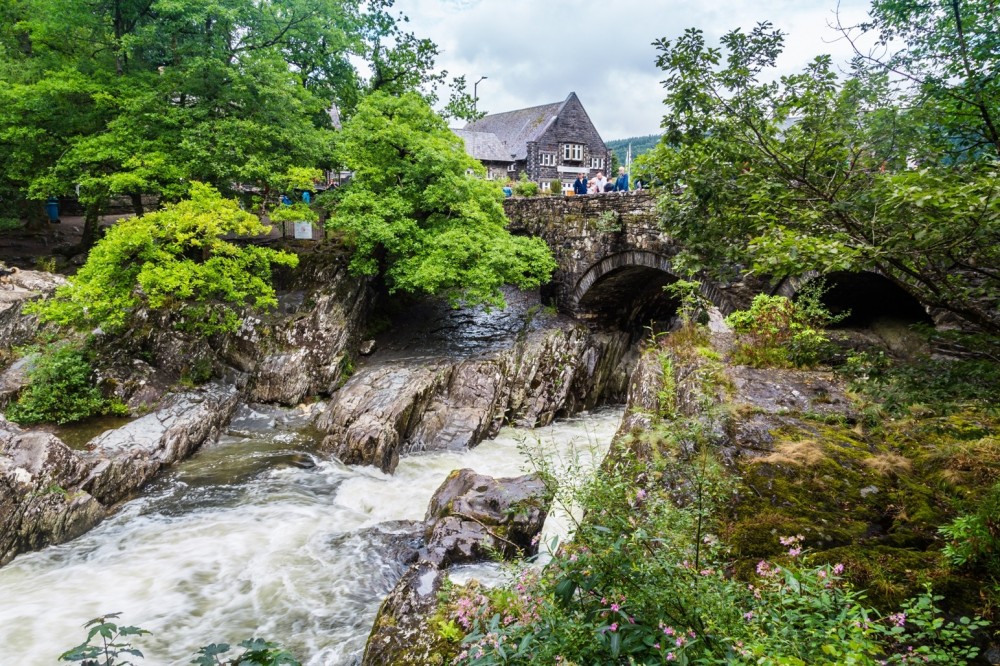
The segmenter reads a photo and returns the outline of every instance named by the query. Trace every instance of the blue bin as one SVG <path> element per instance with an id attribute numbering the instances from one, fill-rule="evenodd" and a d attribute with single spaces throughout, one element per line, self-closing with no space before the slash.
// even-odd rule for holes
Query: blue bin
<path id="1" fill-rule="evenodd" d="M 48 197 L 46 204 L 46 212 L 51 223 L 59 220 L 59 202 L 57 197 Z"/>

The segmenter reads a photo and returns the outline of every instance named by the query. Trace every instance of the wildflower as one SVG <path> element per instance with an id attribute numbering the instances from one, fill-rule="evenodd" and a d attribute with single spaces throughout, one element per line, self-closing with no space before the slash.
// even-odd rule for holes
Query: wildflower
<path id="1" fill-rule="evenodd" d="M 833 568 L 833 572 L 835 575 L 839 575 L 843 573 L 844 569 L 844 565 L 841 563 L 836 563 Z"/>
<path id="2" fill-rule="evenodd" d="M 792 557 L 796 557 L 801 554 L 802 550 L 800 547 L 796 547 L 789 549 L 788 554 Z"/>
<path id="3" fill-rule="evenodd" d="M 894 624 L 899 627 L 904 627 L 907 618 L 906 613 L 901 612 L 888 615 L 888 620 Z"/>
<path id="4" fill-rule="evenodd" d="M 672 661 L 676 660 L 676 656 L 673 652 L 669 652 L 666 656 L 666 660 L 668 661 Z"/>
<path id="5" fill-rule="evenodd" d="M 619 612 L 620 608 L 619 604 L 615 603 L 611 603 L 610 610 L 614 612 Z"/>
<path id="6" fill-rule="evenodd" d="M 646 498 L 647 494 L 645 490 L 640 488 L 637 492 L 636 496 L 636 500 L 639 502 L 643 501 Z"/>
<path id="7" fill-rule="evenodd" d="M 613 632 L 617 631 L 618 627 L 619 626 L 617 622 L 610 624 L 610 630 Z"/>
<path id="8" fill-rule="evenodd" d="M 668 636 L 672 636 L 676 633 L 673 627 L 669 626 L 663 628 L 663 633 Z"/>
<path id="9" fill-rule="evenodd" d="M 749 611 L 743 614 L 744 619 L 748 621 L 752 620 L 754 616 L 754 612 L 753 611 Z"/>

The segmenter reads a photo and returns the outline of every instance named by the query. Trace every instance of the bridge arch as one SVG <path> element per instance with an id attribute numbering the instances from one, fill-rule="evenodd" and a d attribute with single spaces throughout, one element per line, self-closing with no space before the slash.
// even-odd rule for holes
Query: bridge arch
<path id="1" fill-rule="evenodd" d="M 793 299 L 809 284 L 819 280 L 825 282 L 826 290 L 821 300 L 831 313 L 836 314 L 850 311 L 850 315 L 838 325 L 845 327 L 867 327 L 880 320 L 894 320 L 900 323 L 933 325 L 933 319 L 921 302 L 905 289 L 878 272 L 866 271 L 853 272 L 839 271 L 823 274 L 813 271 L 794 279 L 789 279 L 780 286 L 777 293 Z"/>
<path id="2" fill-rule="evenodd" d="M 593 264 L 579 277 L 564 304 L 564 309 L 577 316 L 598 315 L 615 318 L 623 325 L 645 324 L 651 320 L 665 320 L 675 314 L 678 303 L 663 292 L 663 287 L 681 278 L 674 272 L 670 256 L 643 250 L 627 250 L 608 255 Z M 732 310 L 727 300 L 714 288 L 703 282 L 701 292 L 726 314 Z"/>

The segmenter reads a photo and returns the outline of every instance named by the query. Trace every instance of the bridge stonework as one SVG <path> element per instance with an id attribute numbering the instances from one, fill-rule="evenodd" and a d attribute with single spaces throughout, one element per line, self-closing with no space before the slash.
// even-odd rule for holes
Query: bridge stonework
<path id="1" fill-rule="evenodd" d="M 562 311 L 577 317 L 623 308 L 623 299 L 630 299 L 647 290 L 649 297 L 661 293 L 662 286 L 677 279 L 671 262 L 680 247 L 661 229 L 654 196 L 641 192 L 628 194 L 608 193 L 598 195 L 554 197 L 508 198 L 504 203 L 511 233 L 542 237 L 547 242 L 558 264 L 547 293 Z M 725 315 L 734 310 L 729 296 L 716 285 L 703 282 L 702 291 Z"/>

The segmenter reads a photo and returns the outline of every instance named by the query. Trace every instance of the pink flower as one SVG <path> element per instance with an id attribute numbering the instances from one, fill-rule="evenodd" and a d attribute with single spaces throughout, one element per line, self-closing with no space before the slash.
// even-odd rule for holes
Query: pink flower
<path id="1" fill-rule="evenodd" d="M 676 656 L 673 652 L 669 652 L 666 656 L 666 660 L 668 661 L 672 661 L 676 660 Z"/>
<path id="2" fill-rule="evenodd" d="M 836 575 L 840 575 L 844 570 L 844 565 L 840 563 L 838 563 L 834 565 L 833 569 L 833 573 Z"/>
<path id="3" fill-rule="evenodd" d="M 612 623 L 610 626 L 610 630 L 613 632 L 617 631 L 618 627 L 618 623 Z"/>

